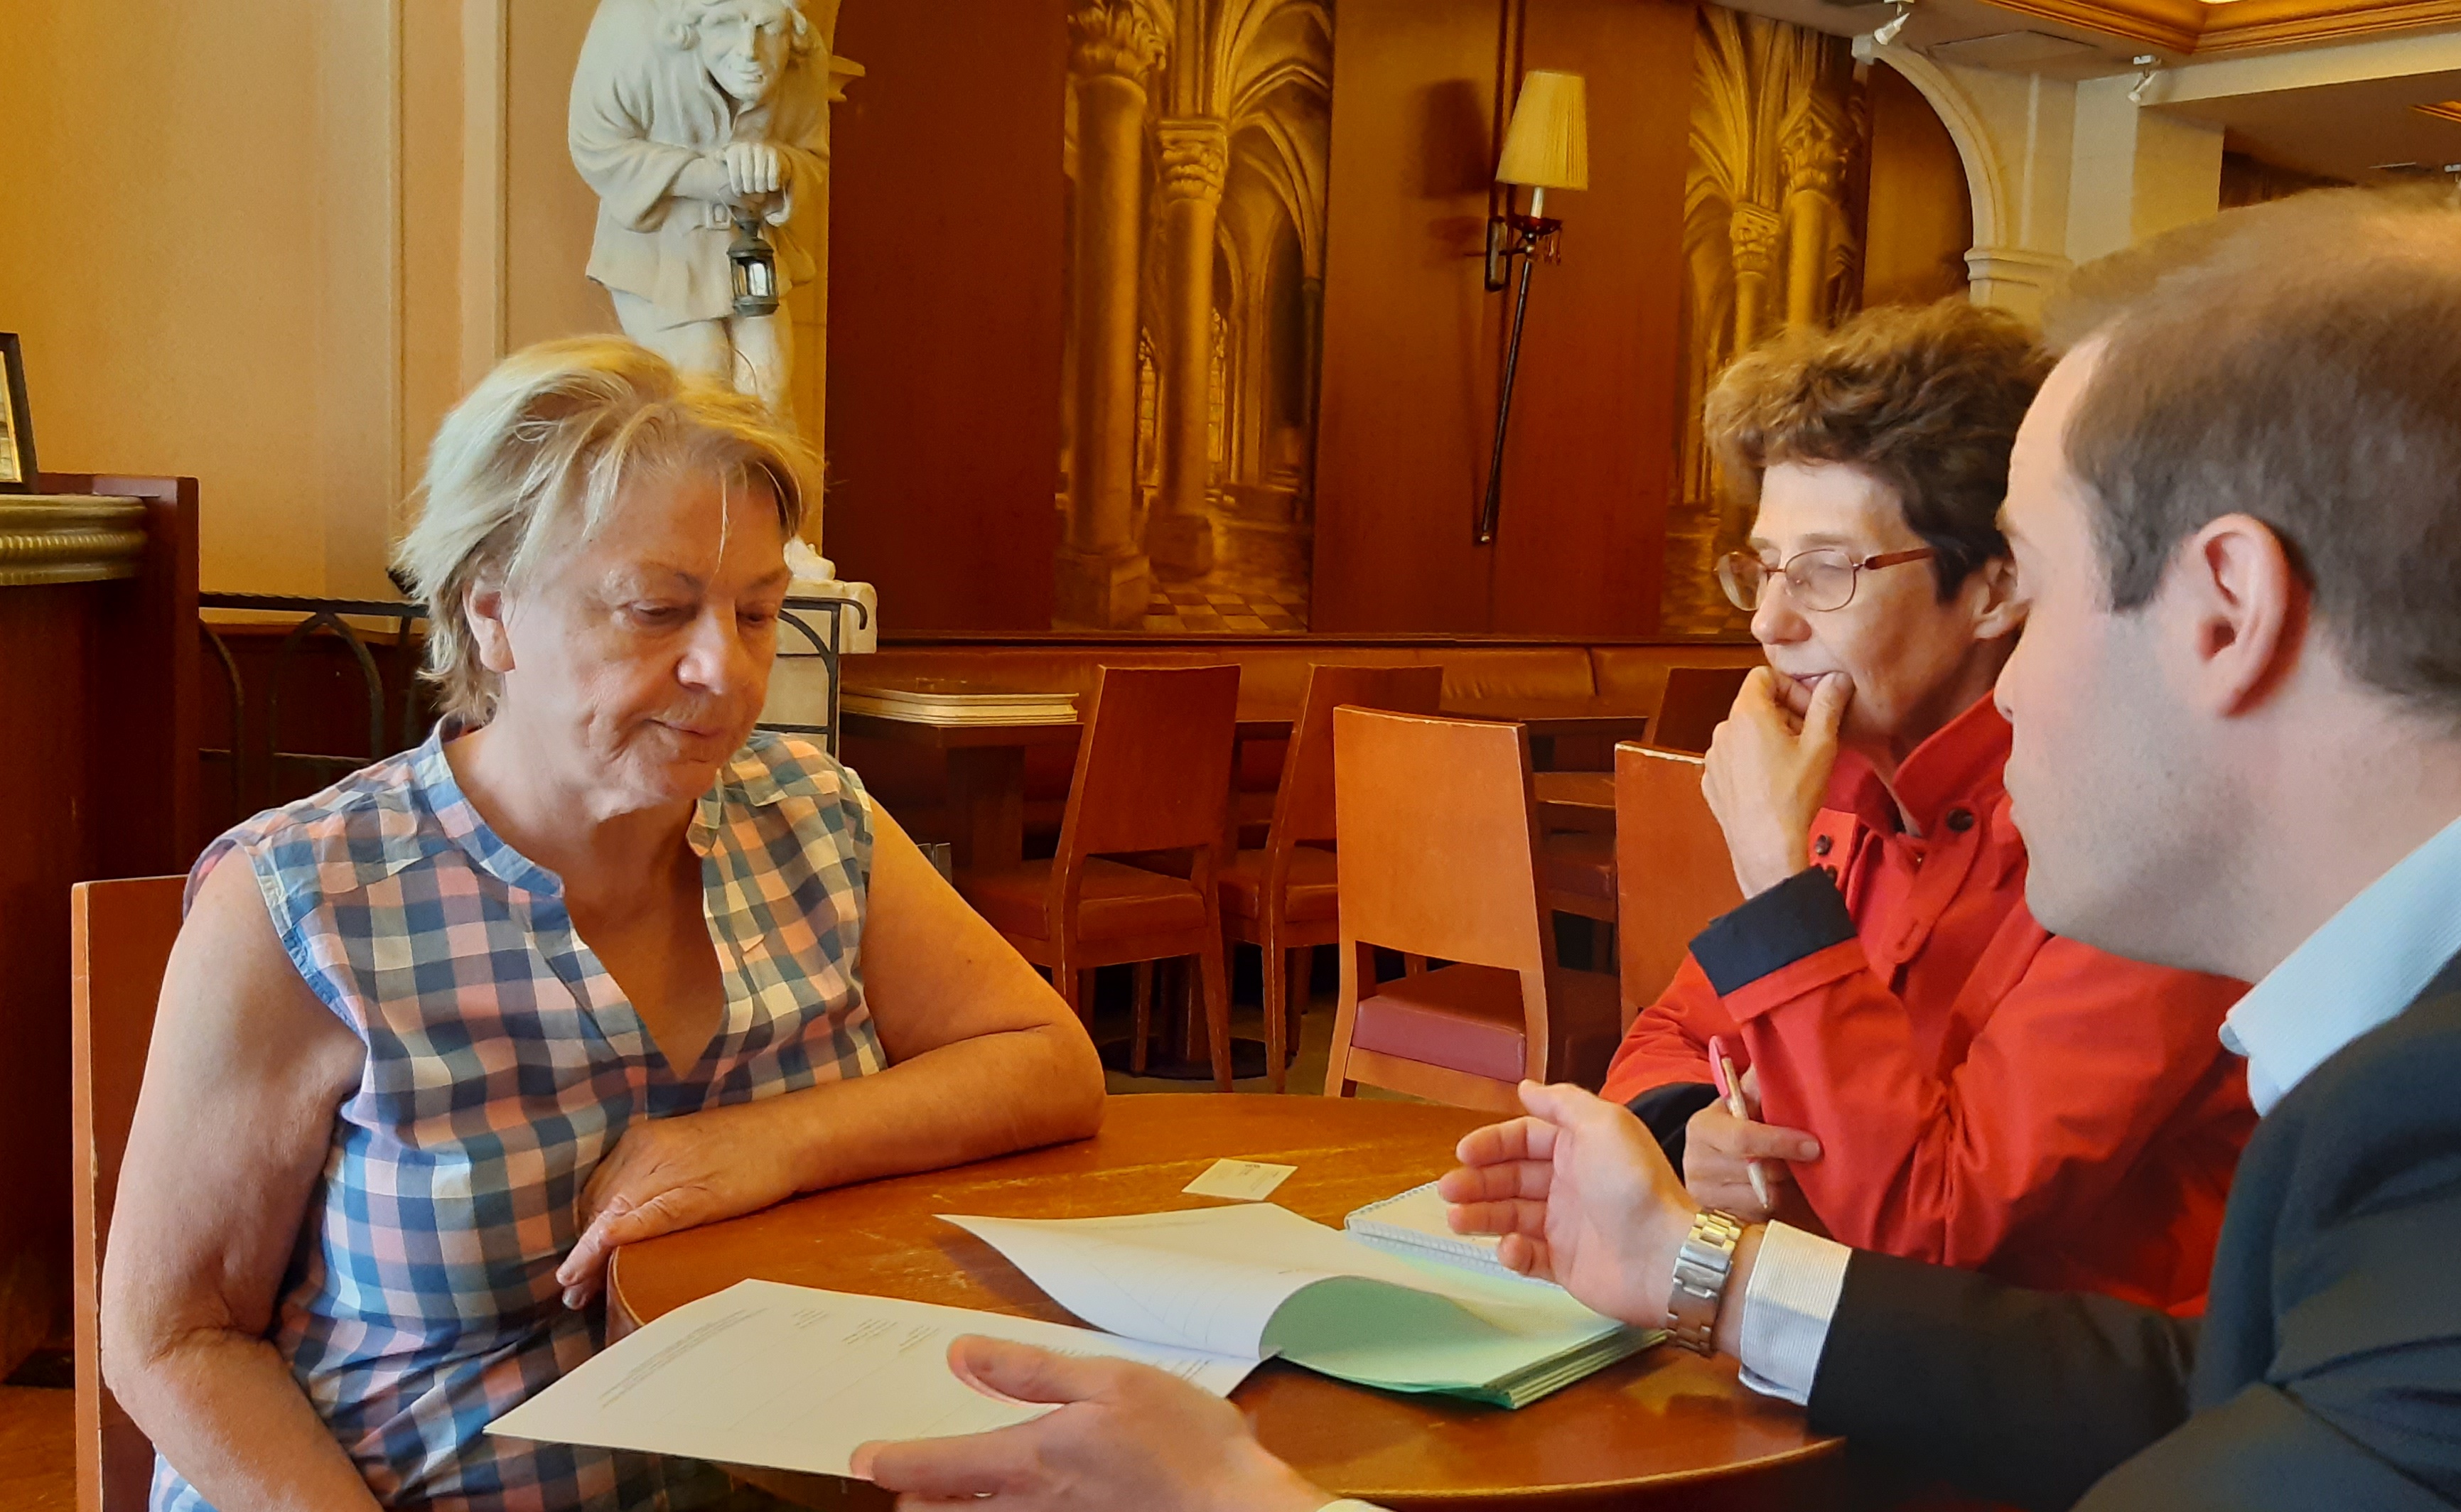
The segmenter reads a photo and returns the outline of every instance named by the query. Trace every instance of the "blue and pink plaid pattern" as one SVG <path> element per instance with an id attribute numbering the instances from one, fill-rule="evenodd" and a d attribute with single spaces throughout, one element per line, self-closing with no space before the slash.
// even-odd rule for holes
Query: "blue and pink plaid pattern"
<path id="1" fill-rule="evenodd" d="M 700 800 L 689 839 L 702 858 L 707 917 L 728 986 L 726 1022 L 699 1064 L 677 1075 L 567 917 L 560 881 L 496 837 L 459 788 L 438 733 L 420 749 L 373 765 L 319 795 L 243 823 L 206 850 L 189 886 L 228 851 L 250 864 L 288 953 L 310 986 L 368 1047 L 360 1086 L 345 1101 L 270 1334 L 311 1402 L 382 1502 L 460 1512 L 691 1508 L 725 1496 L 724 1478 L 696 1462 L 486 1437 L 483 1426 L 588 1357 L 603 1343 L 603 1315 L 567 1311 L 553 1272 L 577 1237 L 575 1205 L 593 1170 L 633 1122 L 752 1100 L 880 1070 L 885 1061 L 859 986 L 859 950 L 872 833 L 860 781 L 813 745 L 757 735 Z M 158 1459 L 151 1504 L 160 1512 L 213 1512 L 170 1466 Z"/>

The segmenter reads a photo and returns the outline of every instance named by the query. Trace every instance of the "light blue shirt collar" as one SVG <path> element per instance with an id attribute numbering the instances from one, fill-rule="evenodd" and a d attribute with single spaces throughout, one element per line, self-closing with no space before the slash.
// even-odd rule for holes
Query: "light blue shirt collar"
<path id="1" fill-rule="evenodd" d="M 2348 1043 L 2401 1013 L 2456 954 L 2461 954 L 2461 820 L 2455 820 L 2368 886 L 2308 938 L 2233 1008 L 2220 1033 L 2226 1047 L 2248 1057 L 2249 1093 L 2258 1114 L 2265 1114 L 2303 1078 Z"/>

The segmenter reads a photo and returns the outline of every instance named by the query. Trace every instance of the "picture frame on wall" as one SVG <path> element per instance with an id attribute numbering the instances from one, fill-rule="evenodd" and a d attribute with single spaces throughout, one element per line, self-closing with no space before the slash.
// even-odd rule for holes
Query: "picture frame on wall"
<path id="1" fill-rule="evenodd" d="M 14 332 L 0 332 L 0 368 L 5 368 L 5 382 L 0 382 L 0 493 L 31 493 L 35 489 L 37 473 L 20 337 Z"/>

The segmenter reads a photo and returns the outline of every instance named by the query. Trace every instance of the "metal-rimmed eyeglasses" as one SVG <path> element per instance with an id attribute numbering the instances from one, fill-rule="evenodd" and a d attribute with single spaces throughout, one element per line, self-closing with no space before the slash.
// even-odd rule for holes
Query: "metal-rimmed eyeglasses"
<path id="1" fill-rule="evenodd" d="M 1725 596 L 1736 607 L 1748 613 L 1757 610 L 1769 578 L 1783 575 L 1796 609 L 1818 612 L 1842 608 L 1852 600 L 1861 572 L 1933 559 L 1937 551 L 1929 547 L 1867 556 L 1858 560 L 1845 547 L 1820 547 L 1803 551 L 1774 566 L 1750 552 L 1731 552 L 1720 560 L 1715 572 Z"/>

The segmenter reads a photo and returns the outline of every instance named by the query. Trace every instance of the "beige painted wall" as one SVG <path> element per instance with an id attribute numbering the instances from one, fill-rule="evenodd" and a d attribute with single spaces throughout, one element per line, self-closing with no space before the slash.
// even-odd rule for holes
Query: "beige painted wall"
<path id="1" fill-rule="evenodd" d="M 23 334 L 39 459 L 51 469 L 196 474 L 203 482 L 203 578 L 213 586 L 306 592 L 363 588 L 396 484 L 392 334 L 396 251 L 390 232 L 393 32 L 389 5 L 370 0 L 347 8 L 296 0 L 168 8 L 141 0 L 13 1 L 6 7 L 10 54 L 0 114 L 0 327 Z"/>
<path id="2" fill-rule="evenodd" d="M 567 146 L 567 118 L 571 76 L 596 0 L 510 0 L 506 158 L 508 223 L 506 328 L 510 350 L 551 336 L 618 329 L 605 291 L 580 275 L 588 258 L 597 202 L 571 165 Z"/>
<path id="3" fill-rule="evenodd" d="M 595 0 L 212 0 L 166 7 L 149 0 L 0 0 L 0 328 L 24 335 L 38 457 L 52 470 L 188 474 L 202 480 L 202 579 L 208 590 L 389 596 L 384 553 L 439 418 L 503 351 L 547 336 L 614 328 L 606 295 L 584 277 L 595 203 L 566 156 L 568 81 Z M 794 307 L 806 343 L 799 417 L 819 434 L 818 303 L 805 291 Z"/>

